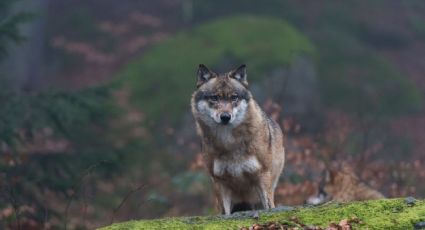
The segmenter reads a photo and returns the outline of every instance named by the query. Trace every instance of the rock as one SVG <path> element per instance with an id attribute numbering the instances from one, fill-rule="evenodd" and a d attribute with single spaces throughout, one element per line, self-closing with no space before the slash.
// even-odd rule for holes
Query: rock
<path id="1" fill-rule="evenodd" d="M 225 219 L 240 219 L 251 218 L 258 219 L 259 217 L 259 210 L 253 210 L 251 211 L 244 211 L 236 212 L 230 215 L 224 215 L 220 216 L 223 217 Z"/>
<path id="2" fill-rule="evenodd" d="M 264 213 L 273 212 L 271 213 L 278 212 L 289 211 L 293 211 L 295 208 L 288 206 L 278 206 L 278 207 L 268 210 L 260 210 L 244 211 L 236 212 L 230 215 L 222 215 L 221 217 L 225 219 L 236 219 L 251 218 L 258 219 L 260 215 L 260 214 Z"/>
<path id="3" fill-rule="evenodd" d="M 259 219 L 259 213 L 260 212 L 256 211 L 254 212 L 252 217 L 257 220 Z"/>
<path id="4" fill-rule="evenodd" d="M 420 229 L 425 229 L 425 221 L 420 221 L 422 222 L 419 222 L 415 224 L 414 223 L 414 228 L 419 230 Z"/>
<path id="5" fill-rule="evenodd" d="M 292 211 L 296 208 L 288 206 L 286 206 L 280 205 L 282 206 L 279 206 L 275 208 L 269 210 L 269 212 L 275 212 L 288 211 Z"/>
<path id="6" fill-rule="evenodd" d="M 416 199 L 410 196 L 406 198 L 405 198 L 404 202 L 405 200 L 405 203 L 409 206 L 414 206 L 416 202 Z"/>

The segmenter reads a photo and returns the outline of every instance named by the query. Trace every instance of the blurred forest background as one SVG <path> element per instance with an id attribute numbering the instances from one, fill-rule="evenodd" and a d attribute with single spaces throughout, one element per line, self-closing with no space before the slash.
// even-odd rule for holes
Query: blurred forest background
<path id="1" fill-rule="evenodd" d="M 170 216 L 214 214 L 214 202 L 209 179 L 202 166 L 199 140 L 196 135 L 189 105 L 190 96 L 195 87 L 197 65 L 203 63 L 218 71 L 225 71 L 242 63 L 247 64 L 251 90 L 265 111 L 280 123 L 286 136 L 287 164 L 277 189 L 277 204 L 299 205 L 316 192 L 322 171 L 332 162 L 350 162 L 359 177 L 389 197 L 408 196 L 425 198 L 425 111 L 424 107 L 425 75 L 425 2 L 421 0 L 317 1 L 192 0 L 122 1 L 108 0 L 0 0 L 0 228 L 19 229 L 89 229 L 124 220 Z"/>

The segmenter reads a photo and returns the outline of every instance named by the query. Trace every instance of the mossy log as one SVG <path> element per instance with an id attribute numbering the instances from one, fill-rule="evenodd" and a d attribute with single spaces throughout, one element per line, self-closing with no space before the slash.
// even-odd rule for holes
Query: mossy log
<path id="1" fill-rule="evenodd" d="M 357 220 L 349 223 L 352 229 L 420 229 L 421 222 L 425 221 L 425 200 L 416 200 L 412 198 L 400 198 L 396 199 L 388 199 L 343 203 L 338 203 L 332 202 L 318 206 L 286 207 L 281 207 L 270 211 L 248 212 L 235 213 L 231 216 L 203 216 L 189 217 L 169 218 L 149 220 L 137 220 L 114 224 L 100 229 L 102 230 L 151 229 L 235 229 L 248 228 L 256 224 L 276 223 L 297 229 L 302 229 L 310 227 L 320 227 L 325 229 L 334 223 L 338 223 L 342 220 Z"/>

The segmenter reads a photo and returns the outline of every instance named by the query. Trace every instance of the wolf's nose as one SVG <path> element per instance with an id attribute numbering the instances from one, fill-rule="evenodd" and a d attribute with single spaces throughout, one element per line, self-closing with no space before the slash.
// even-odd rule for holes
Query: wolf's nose
<path id="1" fill-rule="evenodd" d="M 231 114 L 226 112 L 224 114 L 223 112 L 220 116 L 221 122 L 223 124 L 228 124 L 231 118 Z"/>

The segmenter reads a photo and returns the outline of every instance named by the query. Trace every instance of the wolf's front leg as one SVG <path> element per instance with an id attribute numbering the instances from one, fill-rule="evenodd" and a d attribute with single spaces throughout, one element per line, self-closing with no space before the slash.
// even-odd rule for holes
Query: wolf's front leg
<path id="1" fill-rule="evenodd" d="M 269 175 L 264 175 L 260 180 L 260 181 L 256 188 L 256 191 L 259 197 L 261 202 L 264 209 L 268 209 L 273 208 L 275 207 L 274 202 L 274 193 L 273 189 Z"/>
<path id="2" fill-rule="evenodd" d="M 231 195 L 231 190 L 230 190 L 224 186 L 223 185 L 219 185 L 219 190 L 222 201 L 222 206 L 224 213 L 224 214 L 229 215 L 231 214 Z"/>

